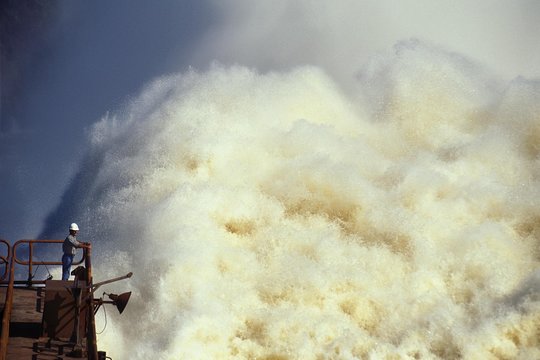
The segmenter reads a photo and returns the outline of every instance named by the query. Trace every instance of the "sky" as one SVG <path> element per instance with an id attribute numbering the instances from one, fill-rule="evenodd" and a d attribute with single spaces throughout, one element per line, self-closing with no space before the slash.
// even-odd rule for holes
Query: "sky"
<path id="1" fill-rule="evenodd" d="M 321 66 L 346 88 L 355 87 L 357 74 L 369 59 L 391 49 L 399 41 L 416 38 L 464 55 L 506 80 L 520 76 L 536 80 L 540 75 L 540 3 L 534 0 L 508 1 L 497 0 L 467 1 L 340 1 L 336 2 L 288 1 L 161 1 L 157 2 L 137 1 L 35 1 L 2 1 L 2 61 L 0 151 L 0 237 L 12 239 L 37 236 L 48 211 L 58 204 L 61 195 L 76 171 L 78 161 L 85 152 L 85 131 L 103 115 L 120 107 L 139 92 L 143 85 L 155 77 L 192 68 L 203 70 L 214 62 L 245 65 L 263 72 L 286 69 L 305 64 Z"/>

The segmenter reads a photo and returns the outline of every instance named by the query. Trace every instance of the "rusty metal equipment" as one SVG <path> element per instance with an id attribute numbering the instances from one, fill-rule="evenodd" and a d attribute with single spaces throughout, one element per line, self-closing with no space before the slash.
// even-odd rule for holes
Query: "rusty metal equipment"
<path id="1" fill-rule="evenodd" d="M 36 281 L 33 277 L 33 265 L 61 265 L 61 261 L 38 261 L 34 259 L 34 244 L 59 244 L 64 240 L 20 240 L 11 247 L 8 241 L 0 240 L 0 245 L 6 247 L 6 257 L 0 251 L 0 286 L 7 286 L 2 321 L 0 340 L 0 360 L 5 360 L 8 346 L 11 314 L 13 306 L 13 292 L 24 284 L 28 288 L 39 287 L 44 290 L 45 295 L 41 325 L 41 335 L 48 339 L 49 346 L 52 340 L 63 341 L 67 344 L 71 344 L 72 350 L 70 355 L 74 357 L 84 357 L 89 360 L 98 360 L 106 358 L 106 352 L 97 350 L 97 343 L 95 327 L 95 315 L 103 304 L 113 304 L 121 314 L 127 305 L 131 292 L 118 295 L 108 294 L 110 300 L 106 301 L 101 298 L 95 298 L 94 293 L 102 285 L 132 277 L 132 273 L 116 278 L 93 284 L 92 273 L 92 246 L 84 247 L 82 259 L 72 264 L 79 265 L 84 262 L 84 266 L 77 267 L 71 274 L 76 276 L 74 281 L 62 281 L 49 279 Z M 27 280 L 15 280 L 15 265 L 26 266 L 28 271 Z M 26 245 L 28 249 L 27 259 L 22 259 L 17 256 L 17 250 Z M 58 345 L 59 353 L 64 350 L 65 344 Z M 38 343 L 33 343 L 34 348 L 39 348 Z M 5 269 L 1 272 L 3 264 Z"/>
<path id="2" fill-rule="evenodd" d="M 77 333 L 85 335 L 86 331 L 86 316 L 80 316 L 79 314 L 84 314 L 87 309 L 81 303 L 81 298 L 87 296 L 86 284 L 84 281 L 81 287 L 74 287 L 71 281 L 50 280 L 45 283 L 46 293 L 42 321 L 42 336 L 54 339 L 59 339 L 70 340 L 73 342 L 81 341 L 75 337 Z"/>

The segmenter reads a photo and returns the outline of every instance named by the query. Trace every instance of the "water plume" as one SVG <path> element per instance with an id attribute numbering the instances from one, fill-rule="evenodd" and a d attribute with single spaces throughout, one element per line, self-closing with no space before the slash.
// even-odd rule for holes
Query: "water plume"
<path id="1" fill-rule="evenodd" d="M 127 286 L 135 293 L 121 319 L 113 317 L 99 342 L 114 358 L 203 359 L 517 358 L 540 358 L 539 244 L 540 228 L 540 159 L 539 82 L 517 79 L 505 85 L 470 60 L 417 41 L 407 41 L 369 62 L 360 74 L 356 91 L 346 90 L 321 68 L 305 66 L 278 72 L 261 73 L 245 67 L 215 65 L 206 72 L 189 71 L 156 79 L 122 109 L 104 116 L 89 133 L 89 153 L 63 200 L 101 256 L 96 273 L 103 277 L 133 270 L 135 274 Z M 48 218 L 52 227 L 67 214 L 62 206 Z"/>

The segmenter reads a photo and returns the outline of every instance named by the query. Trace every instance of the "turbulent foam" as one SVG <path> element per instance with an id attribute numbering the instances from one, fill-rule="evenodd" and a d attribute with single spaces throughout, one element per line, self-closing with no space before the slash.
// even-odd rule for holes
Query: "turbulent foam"
<path id="1" fill-rule="evenodd" d="M 539 83 L 518 79 L 503 87 L 466 59 L 415 43 L 399 44 L 394 53 L 374 60 L 361 72 L 358 93 L 347 93 L 318 67 L 302 67 L 287 72 L 262 74 L 242 67 L 215 67 L 204 73 L 191 72 L 159 78 L 120 111 L 105 117 L 91 130 L 89 155 L 81 170 L 79 216 L 89 238 L 93 238 L 96 253 L 108 254 L 95 272 L 104 277 L 132 270 L 136 273 L 127 286 L 135 293 L 121 318 L 113 317 L 98 343 L 115 358 L 204 359 L 504 358 L 539 359 L 540 319 L 539 239 L 540 235 L 540 134 Z"/>

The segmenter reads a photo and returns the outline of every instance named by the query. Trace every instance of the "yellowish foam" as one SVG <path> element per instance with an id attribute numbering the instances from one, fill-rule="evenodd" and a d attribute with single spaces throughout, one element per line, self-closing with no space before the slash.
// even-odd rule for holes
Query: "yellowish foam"
<path id="1" fill-rule="evenodd" d="M 357 94 L 346 94 L 321 70 L 310 66 L 283 73 L 261 74 L 242 67 L 214 68 L 204 73 L 192 72 L 158 79 L 121 112 L 103 119 L 93 129 L 91 155 L 100 165 L 86 165 L 93 174 L 80 210 L 109 242 L 100 245 L 110 251 L 111 275 L 131 268 L 135 274 L 128 287 L 135 293 L 121 318 L 109 314 L 109 326 L 98 342 L 116 359 L 528 359 L 540 358 L 540 257 L 539 84 L 518 79 L 503 91 L 468 63 L 434 49 L 418 46 L 402 50 L 382 64 L 368 67 Z"/>

